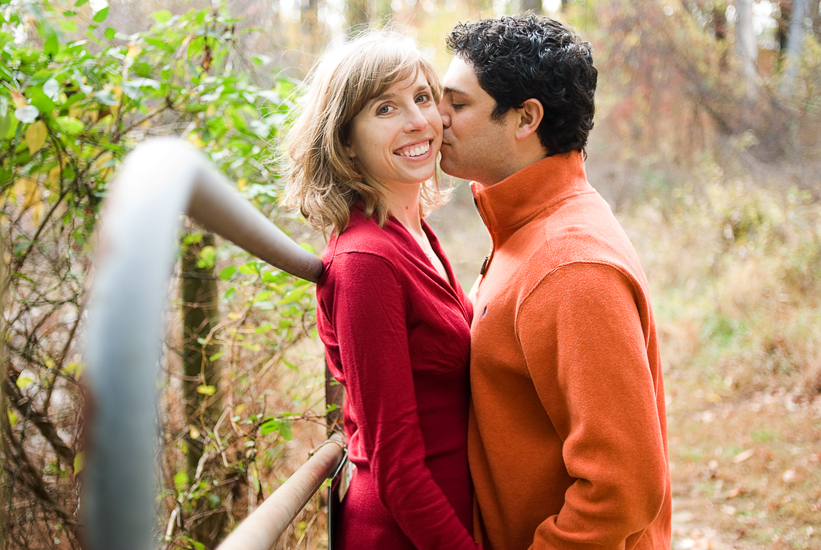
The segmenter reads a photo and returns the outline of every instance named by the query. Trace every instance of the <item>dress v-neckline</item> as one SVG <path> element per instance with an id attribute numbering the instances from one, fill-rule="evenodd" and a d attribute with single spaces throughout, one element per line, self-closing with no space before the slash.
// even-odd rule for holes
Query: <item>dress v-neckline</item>
<path id="1" fill-rule="evenodd" d="M 427 223 L 424 219 L 420 220 L 422 229 L 426 236 L 433 252 L 442 264 L 446 277 L 443 277 L 436 268 L 432 260 L 427 254 L 421 245 L 413 236 L 409 230 L 396 218 L 392 215 L 389 215 L 389 221 L 397 224 L 406 235 L 413 243 L 418 251 L 421 253 L 428 265 L 434 272 L 437 276 L 453 294 L 458 296 L 455 285 L 455 276 L 452 269 L 445 260 L 443 260 L 440 254 L 441 250 L 438 240 Z M 436 246 L 433 245 L 436 241 Z"/>

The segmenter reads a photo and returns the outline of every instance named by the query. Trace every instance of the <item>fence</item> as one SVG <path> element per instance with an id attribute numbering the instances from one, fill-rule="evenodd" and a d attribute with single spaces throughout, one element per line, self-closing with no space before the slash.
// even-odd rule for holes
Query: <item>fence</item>
<path id="1" fill-rule="evenodd" d="M 164 325 L 165 298 L 178 244 L 181 213 L 185 213 L 209 229 L 281 270 L 316 283 L 322 272 L 322 262 L 295 243 L 238 194 L 202 153 L 179 139 L 163 138 L 146 141 L 128 155 L 103 210 L 99 248 L 99 266 L 91 291 L 86 372 L 89 395 L 88 449 L 84 493 L 86 547 L 90 550 L 147 550 L 153 546 L 156 529 L 155 506 L 157 439 L 156 384 Z M 268 550 L 318 488 L 343 460 L 341 437 L 333 435 L 294 475 L 243 522 L 221 545 L 221 550 Z"/>

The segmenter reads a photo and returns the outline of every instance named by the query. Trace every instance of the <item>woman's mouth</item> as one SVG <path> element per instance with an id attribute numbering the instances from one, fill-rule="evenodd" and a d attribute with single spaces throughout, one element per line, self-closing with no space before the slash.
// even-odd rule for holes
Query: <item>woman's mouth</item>
<path id="1" fill-rule="evenodd" d="M 427 140 L 427 141 L 415 143 L 401 148 L 395 151 L 395 154 L 400 156 L 413 158 L 421 156 L 425 154 L 430 150 L 431 144 L 431 140 Z"/>

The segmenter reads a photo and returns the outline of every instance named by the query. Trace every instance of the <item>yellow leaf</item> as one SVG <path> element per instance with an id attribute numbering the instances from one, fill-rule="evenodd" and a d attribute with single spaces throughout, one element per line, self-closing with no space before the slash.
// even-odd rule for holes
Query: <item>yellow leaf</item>
<path id="1" fill-rule="evenodd" d="M 28 177 L 22 177 L 15 183 L 14 192 L 15 197 L 25 196 L 24 208 L 28 208 L 40 201 L 39 192 L 39 186 L 36 179 Z"/>
<path id="2" fill-rule="evenodd" d="M 110 160 L 113 156 L 111 152 L 107 152 L 99 156 L 95 164 L 100 171 L 107 167 L 103 165 Z"/>
<path id="3" fill-rule="evenodd" d="M 247 179 L 245 178 L 241 178 L 241 179 L 237 181 L 237 186 L 238 190 L 243 191 L 246 189 L 247 185 Z"/>
<path id="4" fill-rule="evenodd" d="M 45 123 L 42 121 L 37 121 L 28 126 L 25 133 L 25 140 L 30 152 L 32 155 L 41 149 L 46 142 L 47 134 L 47 129 Z"/>
<path id="5" fill-rule="evenodd" d="M 41 219 L 44 212 L 44 202 L 39 202 L 33 206 L 31 210 L 32 221 L 34 225 L 39 225 Z"/>
<path id="6" fill-rule="evenodd" d="M 136 57 L 142 50 L 141 46 L 133 43 L 128 45 L 128 51 L 126 55 L 126 58 L 132 59 Z"/>
<path id="7" fill-rule="evenodd" d="M 189 431 L 191 438 L 196 440 L 200 437 L 200 433 L 198 429 L 193 426 L 189 426 Z"/>
<path id="8" fill-rule="evenodd" d="M 79 119 L 83 117 L 84 111 L 82 108 L 78 107 L 71 107 L 69 110 L 69 115 L 70 117 Z"/>
<path id="9" fill-rule="evenodd" d="M 54 183 L 58 181 L 60 174 L 61 168 L 59 165 L 54 167 L 50 170 L 47 178 L 45 183 Z"/>
<path id="10" fill-rule="evenodd" d="M 245 404 L 240 404 L 234 408 L 234 415 L 237 416 L 241 415 L 247 407 L 247 405 Z"/>
<path id="11" fill-rule="evenodd" d="M 70 362 L 65 366 L 65 371 L 69 373 L 75 373 L 78 377 L 82 372 L 84 366 L 82 362 Z"/>
<path id="12" fill-rule="evenodd" d="M 73 466 L 74 470 L 74 474 L 75 476 L 81 472 L 83 468 L 84 462 L 84 453 L 81 451 L 75 455 Z"/>
<path id="13" fill-rule="evenodd" d="M 197 133 L 190 133 L 187 138 L 187 141 L 192 144 L 199 148 L 204 148 L 205 144 Z"/>
<path id="14" fill-rule="evenodd" d="M 201 385 L 197 387 L 197 392 L 201 394 L 211 396 L 215 394 L 216 392 L 216 387 L 212 385 Z"/>
<path id="15" fill-rule="evenodd" d="M 17 384 L 18 388 L 23 389 L 27 387 L 33 383 L 34 381 L 30 377 L 23 375 L 18 377 L 16 381 L 16 386 Z"/>
<path id="16" fill-rule="evenodd" d="M 214 103 L 210 103 L 206 111 L 206 116 L 210 118 L 214 116 L 216 112 L 216 106 Z"/>

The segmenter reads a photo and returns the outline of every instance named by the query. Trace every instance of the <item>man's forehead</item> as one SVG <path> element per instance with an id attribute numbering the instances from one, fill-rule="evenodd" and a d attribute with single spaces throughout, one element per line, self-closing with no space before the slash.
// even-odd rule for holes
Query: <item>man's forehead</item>
<path id="1" fill-rule="evenodd" d="M 471 63 L 457 55 L 452 61 L 442 81 L 443 85 L 443 91 L 447 93 L 467 95 L 479 89 L 479 83 Z"/>

